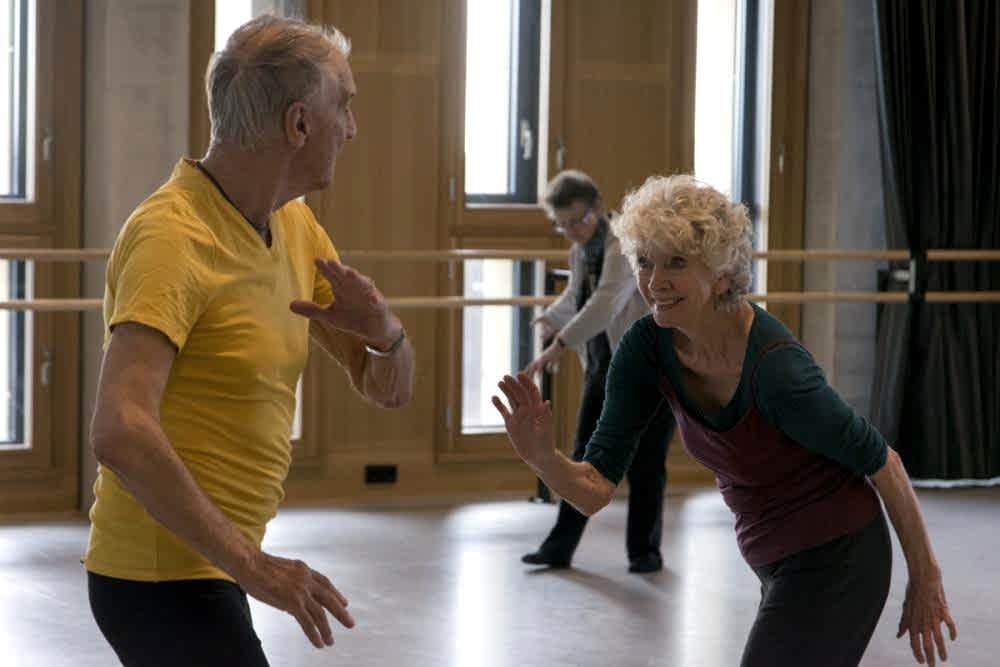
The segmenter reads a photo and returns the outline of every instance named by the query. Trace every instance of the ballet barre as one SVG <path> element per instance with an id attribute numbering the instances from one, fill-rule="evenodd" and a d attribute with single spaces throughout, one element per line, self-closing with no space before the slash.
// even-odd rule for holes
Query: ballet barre
<path id="1" fill-rule="evenodd" d="M 549 305 L 556 297 L 546 296 L 530 296 L 506 298 L 473 298 L 442 296 L 438 297 L 391 297 L 386 299 L 391 309 L 398 310 L 455 310 L 469 307 L 500 306 L 531 307 Z M 766 294 L 750 294 L 745 298 L 757 302 L 798 304 L 807 303 L 907 303 L 910 295 L 904 292 L 833 291 L 807 291 L 803 292 L 774 292 Z M 100 310 L 103 304 L 102 299 L 33 299 L 0 301 L 0 311 L 73 312 Z M 924 302 L 933 303 L 1000 303 L 1000 291 L 932 291 L 924 293 Z"/>
<path id="2" fill-rule="evenodd" d="M 565 250 L 509 250 L 487 249 L 452 249 L 448 250 L 346 250 L 341 253 L 341 259 L 346 262 L 443 262 L 490 259 L 501 259 L 531 261 L 554 261 L 565 260 L 569 253 Z M 757 260 L 778 261 L 905 261 L 913 258 L 909 250 L 870 250 L 806 249 L 802 250 L 782 250 L 754 251 L 753 258 Z M 41 249 L 7 248 L 0 250 L 0 260 L 29 260 L 39 262 L 80 262 L 105 260 L 110 253 L 110 249 Z M 931 249 L 926 251 L 926 261 L 1000 261 L 1000 250 Z"/>
<path id="3" fill-rule="evenodd" d="M 565 260 L 568 251 L 555 250 L 449 249 L 445 250 L 364 250 L 344 251 L 340 256 L 346 262 L 449 262 L 470 260 L 499 259 L 530 261 Z M 424 297 L 391 297 L 387 299 L 390 307 L 399 310 L 454 310 L 472 307 L 497 306 L 531 307 L 548 305 L 556 299 L 550 296 L 523 296 L 507 298 L 471 298 L 456 296 Z M 830 291 L 779 292 L 746 295 L 750 301 L 788 304 L 845 302 L 854 303 L 906 303 L 912 299 L 912 292 Z M 772 250 L 752 253 L 755 259 L 770 261 L 867 261 L 871 260 L 910 261 L 912 269 L 915 261 L 909 250 L 870 250 L 807 249 L 803 250 Z M 95 248 L 75 249 L 42 249 L 0 248 L 0 260 L 27 260 L 39 262 L 80 262 L 106 260 L 111 250 Z M 0 301 L 0 311 L 79 312 L 102 309 L 102 299 L 62 299 L 44 298 Z M 927 303 L 1000 303 L 1000 291 L 928 291 L 920 296 Z M 925 252 L 926 261 L 1000 261 L 1000 250 L 976 250 L 932 249 Z"/>

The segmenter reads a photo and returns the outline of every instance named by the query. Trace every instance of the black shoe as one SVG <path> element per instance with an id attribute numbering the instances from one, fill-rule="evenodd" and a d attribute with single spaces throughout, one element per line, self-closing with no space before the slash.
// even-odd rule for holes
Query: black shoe
<path id="1" fill-rule="evenodd" d="M 663 568 L 662 556 L 655 554 L 647 554 L 630 560 L 629 572 L 634 573 L 649 573 L 658 571 Z"/>
<path id="2" fill-rule="evenodd" d="M 568 568 L 570 565 L 571 557 L 548 553 L 542 550 L 523 555 L 521 561 L 526 564 L 537 565 L 546 565 L 551 568 L 558 569 Z"/>

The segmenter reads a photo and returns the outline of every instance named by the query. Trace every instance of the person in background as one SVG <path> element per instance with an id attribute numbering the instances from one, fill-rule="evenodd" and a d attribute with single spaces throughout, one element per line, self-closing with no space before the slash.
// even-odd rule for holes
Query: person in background
<path id="1" fill-rule="evenodd" d="M 574 460 L 580 460 L 596 426 L 605 400 L 605 385 L 610 359 L 626 329 L 650 311 L 636 286 L 628 261 L 621 253 L 619 242 L 610 229 L 598 188 L 589 176 L 579 171 L 562 171 L 548 185 L 542 203 L 555 231 L 572 242 L 569 260 L 571 278 L 561 296 L 532 323 L 542 328 L 543 340 L 552 339 L 552 343 L 524 369 L 529 376 L 555 365 L 566 347 L 577 351 L 585 371 L 573 455 Z M 630 487 L 626 539 L 629 570 L 640 574 L 662 569 L 661 543 L 664 490 L 666 482 L 665 455 L 675 425 L 669 409 L 658 410 L 640 436 L 637 451 L 627 473 Z M 569 566 L 588 519 L 564 499 L 559 505 L 556 523 L 538 550 L 522 557 L 524 563 L 561 568 Z"/>

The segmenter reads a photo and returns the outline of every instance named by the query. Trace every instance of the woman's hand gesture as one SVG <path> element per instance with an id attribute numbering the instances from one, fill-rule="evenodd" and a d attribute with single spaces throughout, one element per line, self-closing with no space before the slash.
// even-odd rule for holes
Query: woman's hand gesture
<path id="1" fill-rule="evenodd" d="M 908 583 L 897 638 L 909 632 L 911 648 L 918 663 L 935 666 L 935 647 L 942 662 L 947 660 L 947 650 L 941 627 L 942 622 L 948 627 L 951 641 L 955 641 L 957 637 L 957 628 L 950 614 L 946 600 L 941 579 L 936 577 L 919 580 L 911 579 Z"/>
<path id="2" fill-rule="evenodd" d="M 510 442 L 517 453 L 530 465 L 536 466 L 555 454 L 552 410 L 548 402 L 542 400 L 539 390 L 529 376 L 522 372 L 516 378 L 506 375 L 498 385 L 510 404 L 510 411 L 496 395 L 492 396 L 492 402 L 503 418 Z"/>

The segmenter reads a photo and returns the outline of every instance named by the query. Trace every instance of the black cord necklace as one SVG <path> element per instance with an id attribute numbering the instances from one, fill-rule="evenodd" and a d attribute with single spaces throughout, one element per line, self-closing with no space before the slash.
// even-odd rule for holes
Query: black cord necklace
<path id="1" fill-rule="evenodd" d="M 216 179 L 204 166 L 200 161 L 195 161 L 196 166 L 212 183 L 224 198 L 262 238 L 269 248 L 272 242 L 271 230 L 268 224 L 260 228 L 246 217 L 229 197 Z"/>

